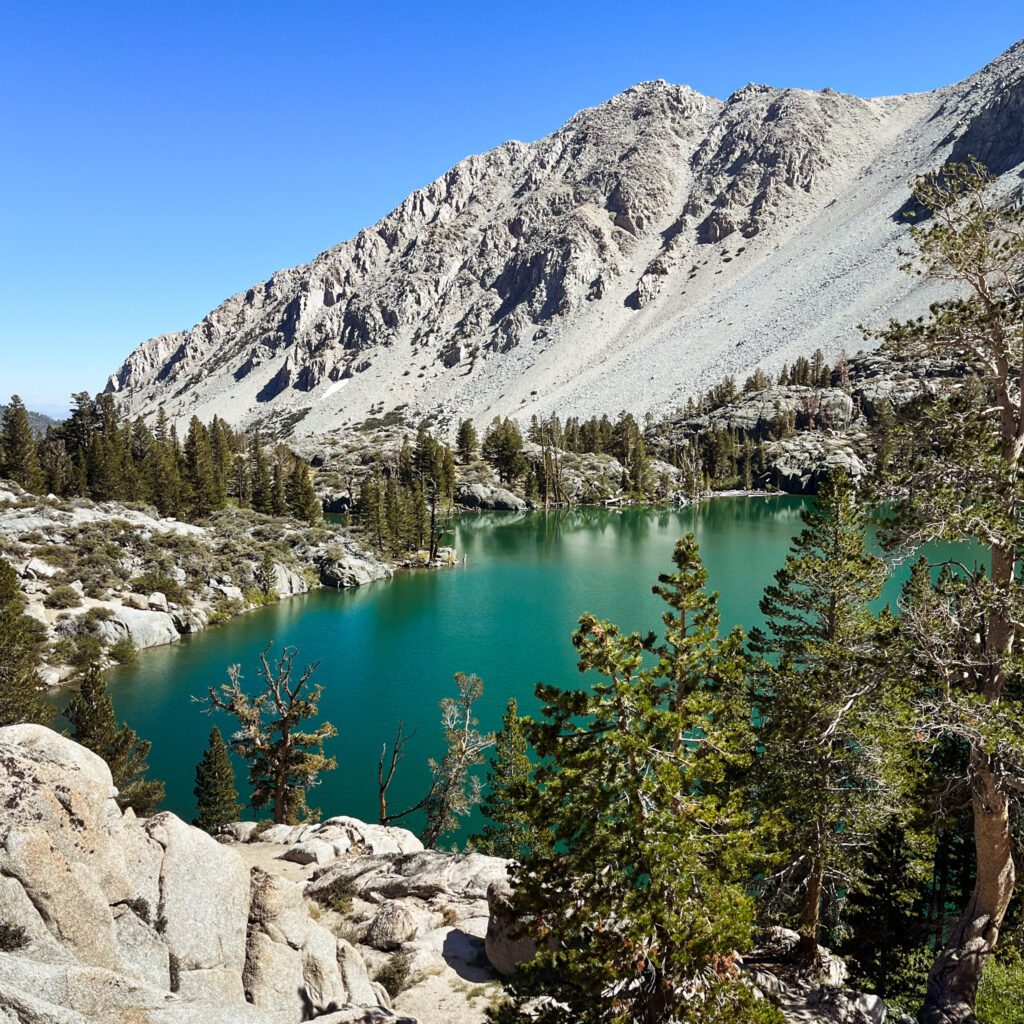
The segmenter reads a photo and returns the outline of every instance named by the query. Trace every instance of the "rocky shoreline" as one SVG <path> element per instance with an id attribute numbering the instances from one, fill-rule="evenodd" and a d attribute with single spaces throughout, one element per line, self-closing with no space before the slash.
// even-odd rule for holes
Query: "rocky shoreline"
<path id="1" fill-rule="evenodd" d="M 113 502 L 69 501 L 31 496 L 8 482 L 0 483 L 0 553 L 18 573 L 25 614 L 37 623 L 44 654 L 39 678 L 45 686 L 59 686 L 74 678 L 78 654 L 86 649 L 109 664 L 141 650 L 166 645 L 275 600 L 299 595 L 321 586 L 348 588 L 391 577 L 397 565 L 380 559 L 340 529 L 307 525 L 233 510 L 202 526 L 157 517 L 155 513 Z"/>
<path id="2" fill-rule="evenodd" d="M 502 914 L 508 883 L 507 861 L 495 857 L 428 850 L 406 829 L 369 824 L 344 816 L 296 826 L 239 821 L 214 838 L 165 811 L 145 820 L 117 807 L 110 771 L 99 757 L 69 739 L 37 724 L 0 727 L 0 944 L 0 1019 L 27 1024 L 292 1024 L 310 1020 L 323 1024 L 483 1024 L 502 998 L 501 977 L 531 955 L 529 944 L 515 938 Z M 845 965 L 823 949 L 813 979 L 793 967 L 796 933 L 774 928 L 741 962 L 757 991 L 780 1006 L 788 1024 L 883 1024 L 888 1011 L 881 999 L 846 989 Z"/>

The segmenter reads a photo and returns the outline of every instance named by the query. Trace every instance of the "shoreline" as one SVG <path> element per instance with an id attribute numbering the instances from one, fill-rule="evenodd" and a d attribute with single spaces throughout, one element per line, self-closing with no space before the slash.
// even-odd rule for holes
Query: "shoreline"
<path id="1" fill-rule="evenodd" d="M 135 646 L 134 660 L 152 649 L 173 646 L 183 638 L 227 624 L 236 618 L 320 589 L 351 590 L 379 580 L 392 578 L 398 573 L 448 568 L 463 564 L 455 548 L 441 547 L 442 558 L 432 564 L 418 559 L 417 553 L 400 560 L 384 559 L 329 519 L 325 519 L 323 528 L 337 534 L 338 545 L 344 552 L 343 558 L 331 561 L 320 549 L 290 565 L 275 562 L 276 582 L 284 581 L 274 599 L 250 600 L 250 591 L 243 591 L 227 577 L 210 576 L 210 596 L 186 605 L 168 601 L 162 593 L 129 593 L 98 599 L 82 595 L 79 607 L 59 611 L 33 599 L 36 581 L 46 582 L 45 573 L 33 574 L 44 563 L 41 557 L 23 552 L 18 560 L 8 557 L 23 580 L 27 614 L 46 628 L 55 642 L 88 616 L 101 628 L 108 645 L 121 638 L 129 638 Z M 572 509 L 606 509 L 643 508 L 655 511 L 693 507 L 711 498 L 775 498 L 791 496 L 785 492 L 750 489 L 732 489 L 707 493 L 690 503 L 630 501 L 619 504 L 594 503 L 526 508 L 521 510 L 456 507 L 452 518 L 483 514 L 514 515 L 568 511 Z M 187 524 L 169 520 L 155 520 L 141 511 L 126 508 L 102 509 L 97 503 L 89 511 L 93 521 L 127 521 L 138 529 L 151 528 L 153 532 L 169 538 L 183 531 L 214 543 L 218 538 L 218 524 Z M 77 674 L 72 664 L 49 661 L 39 667 L 40 691 L 52 693 L 75 688 Z M 4 511 L 42 514 L 56 509 L 45 499 L 30 507 L 8 506 Z M 103 669 L 105 673 L 127 663 L 112 659 L 104 649 Z M 281 526 L 281 535 L 288 534 L 289 527 Z"/>

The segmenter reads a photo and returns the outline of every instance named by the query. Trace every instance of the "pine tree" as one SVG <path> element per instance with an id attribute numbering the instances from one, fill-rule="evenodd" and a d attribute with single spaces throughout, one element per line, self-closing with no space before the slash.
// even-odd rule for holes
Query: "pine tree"
<path id="1" fill-rule="evenodd" d="M 497 470 L 500 482 L 512 484 L 527 471 L 528 464 L 523 453 L 523 439 L 518 427 L 513 420 L 507 418 L 503 419 L 496 417 L 485 434 L 482 447 L 482 455 Z"/>
<path id="2" fill-rule="evenodd" d="M 881 829 L 875 841 L 865 852 L 861 885 L 850 893 L 846 915 L 847 935 L 841 952 L 850 958 L 858 983 L 886 998 L 896 994 L 894 982 L 907 955 L 926 944 L 925 925 L 920 911 L 925 899 L 924 872 L 927 861 L 922 855 L 920 842 L 897 817 L 893 817 Z"/>
<path id="3" fill-rule="evenodd" d="M 185 454 L 187 469 L 187 477 L 192 491 L 192 514 L 198 518 L 204 518 L 212 511 L 223 507 L 226 502 L 226 497 L 217 478 L 208 430 L 194 415 L 191 420 L 185 444 Z"/>
<path id="4" fill-rule="evenodd" d="M 430 788 L 422 799 L 397 814 L 387 811 L 387 792 L 404 749 L 403 729 L 400 722 L 392 752 L 390 772 L 383 772 L 384 750 L 378 767 L 380 824 L 389 824 L 420 811 L 425 813 L 426 823 L 420 838 L 427 848 L 434 848 L 442 835 L 457 828 L 461 817 L 482 800 L 480 779 L 470 774 L 471 770 L 484 761 L 484 751 L 494 743 L 493 735 L 479 733 L 474 705 L 483 693 L 483 681 L 475 675 L 455 674 L 458 697 L 444 698 L 439 703 L 445 752 L 441 760 L 430 758 L 428 762 L 431 778 Z"/>
<path id="5" fill-rule="evenodd" d="M 417 514 L 417 524 L 421 532 L 425 526 L 429 539 L 429 558 L 436 558 L 442 528 L 438 519 L 439 507 L 445 503 L 450 505 L 454 491 L 454 462 L 449 448 L 439 443 L 427 430 L 420 428 L 411 458 L 412 471 L 422 490 L 422 499 L 429 512 L 429 522 L 424 514 Z M 422 536 L 417 539 L 420 547 L 424 546 Z"/>
<path id="6" fill-rule="evenodd" d="M 257 586 L 266 597 L 276 597 L 277 571 L 273 558 L 269 551 L 265 551 L 259 564 L 254 573 L 254 579 Z"/>
<path id="7" fill-rule="evenodd" d="M 266 457 L 263 451 L 261 435 L 258 429 L 253 432 L 250 445 L 250 454 L 252 498 L 252 508 L 259 513 L 270 515 L 274 514 L 274 500 L 271 473 Z"/>
<path id="8" fill-rule="evenodd" d="M 1024 210 L 979 163 L 948 164 L 915 182 L 913 207 L 925 217 L 910 230 L 919 253 L 904 269 L 950 291 L 949 297 L 933 304 L 927 317 L 891 324 L 875 335 L 886 352 L 900 358 L 951 360 L 963 373 L 900 413 L 906 424 L 883 486 L 896 499 L 889 541 L 903 551 L 927 541 L 970 538 L 987 550 L 988 572 L 957 571 L 963 590 L 940 599 L 936 608 L 966 608 L 972 618 L 939 615 L 914 638 L 922 660 L 931 662 L 934 683 L 919 694 L 916 729 L 931 741 L 952 740 L 967 748 L 966 764 L 950 785 L 962 779 L 971 804 L 976 855 L 974 888 L 929 975 L 926 999 L 918 1018 L 924 1023 L 970 1020 L 982 971 L 998 943 L 1000 930 L 1015 891 L 1015 793 L 1024 788 L 1024 707 L 1019 643 L 1024 611 L 1019 571 L 1024 538 L 1020 485 L 1024 464 L 1024 410 L 1021 405 L 1021 349 L 1024 308 Z"/>
<path id="9" fill-rule="evenodd" d="M 42 488 L 43 479 L 38 460 L 37 446 L 29 422 L 27 411 L 19 396 L 13 395 L 4 413 L 2 426 L 0 426 L 0 474 L 12 480 L 29 492 L 36 493 Z"/>
<path id="10" fill-rule="evenodd" d="M 118 792 L 117 801 L 122 810 L 130 806 L 141 818 L 155 814 L 164 796 L 163 782 L 146 779 L 147 759 L 152 743 L 140 739 L 127 724 L 118 724 L 104 678 L 97 664 L 93 663 L 82 674 L 79 690 L 69 703 L 65 715 L 71 727 L 71 737 L 98 755 L 107 763 Z"/>
<path id="11" fill-rule="evenodd" d="M 197 814 L 191 823 L 213 835 L 230 822 L 237 820 L 242 809 L 239 803 L 233 768 L 227 747 L 218 728 L 214 725 L 211 729 L 208 745 L 196 769 L 193 793 L 196 799 Z"/>
<path id="12" fill-rule="evenodd" d="M 300 459 L 294 457 L 286 488 L 288 509 L 293 516 L 312 525 L 322 522 L 322 508 L 312 483 L 307 465 Z"/>
<path id="13" fill-rule="evenodd" d="M 486 825 L 481 833 L 473 838 L 471 844 L 473 848 L 489 855 L 510 858 L 519 858 L 533 846 L 546 842 L 546 836 L 532 828 L 523 805 L 524 796 L 532 778 L 532 766 L 528 754 L 528 743 L 514 697 L 510 698 L 502 720 L 503 726 L 494 739 L 495 754 L 490 760 L 486 794 L 481 805 L 482 813 L 493 823 Z"/>
<path id="14" fill-rule="evenodd" d="M 276 459 L 273 464 L 272 477 L 272 496 L 271 503 L 272 513 L 276 516 L 286 516 L 289 510 L 288 485 L 281 459 Z"/>
<path id="15" fill-rule="evenodd" d="M 39 696 L 39 683 L 36 672 L 39 656 L 33 621 L 23 614 L 17 578 L 14 570 L 6 560 L 0 558 L 0 726 L 32 722 L 49 725 L 53 718 L 53 708 Z"/>
<path id="16" fill-rule="evenodd" d="M 228 671 L 229 683 L 209 690 L 210 709 L 225 711 L 237 720 L 239 729 L 230 740 L 230 749 L 247 763 L 252 807 L 257 810 L 271 806 L 275 822 L 295 824 L 317 814 L 305 804 L 307 791 L 317 784 L 322 773 L 336 768 L 337 761 L 323 754 L 323 742 L 336 735 L 336 729 L 327 721 L 310 731 L 303 729 L 305 722 L 316 717 L 323 687 L 309 682 L 319 663 L 308 664 L 303 672 L 293 677 L 293 665 L 298 653 L 297 648 L 285 647 L 275 665 L 270 663 L 269 646 L 261 653 L 259 666 L 260 690 L 251 695 L 243 690 L 240 665 L 231 666 Z"/>
<path id="17" fill-rule="evenodd" d="M 467 418 L 462 421 L 459 426 L 456 439 L 456 446 L 459 462 L 465 466 L 476 459 L 478 452 L 478 436 L 473 421 Z"/>
<path id="18" fill-rule="evenodd" d="M 836 914 L 841 891 L 857 887 L 865 855 L 885 821 L 900 809 L 901 780 L 892 740 L 892 725 L 898 708 L 896 687 L 886 687 L 884 647 L 893 629 L 889 615 L 876 619 L 869 605 L 879 597 L 887 574 L 883 561 L 865 550 L 866 519 L 847 476 L 835 470 L 821 487 L 814 507 L 801 513 L 805 526 L 760 604 L 768 628 L 751 630 L 751 649 L 775 660 L 766 666 L 758 715 L 761 722 L 758 800 L 781 818 L 779 840 L 785 863 L 773 876 L 780 884 L 768 897 L 798 900 L 802 958 L 814 960 L 823 916 Z"/>
<path id="19" fill-rule="evenodd" d="M 551 844 L 533 847 L 513 870 L 510 912 L 539 949 L 536 957 L 504 982 L 513 1002 L 506 1019 L 557 1022 L 673 1021 L 688 1024 L 736 1024 L 779 1019 L 772 1006 L 758 1001 L 733 964 L 733 954 L 750 946 L 753 910 L 742 883 L 756 838 L 726 782 L 732 762 L 746 763 L 752 748 L 740 636 L 717 639 L 713 598 L 699 592 L 703 574 L 692 538 L 677 548 L 677 573 L 663 578 L 658 590 L 671 604 L 656 668 L 644 667 L 644 655 L 654 642 L 585 614 L 573 639 L 581 671 L 593 671 L 601 678 L 585 691 L 537 685 L 544 720 L 524 725 L 540 761 L 523 804 L 533 828 L 550 835 Z"/>
<path id="20" fill-rule="evenodd" d="M 143 472 L 148 482 L 149 491 L 158 510 L 162 516 L 178 517 L 182 511 L 182 483 L 170 428 L 163 406 L 158 409 L 156 427 L 154 433 L 154 444 L 145 460 Z"/>

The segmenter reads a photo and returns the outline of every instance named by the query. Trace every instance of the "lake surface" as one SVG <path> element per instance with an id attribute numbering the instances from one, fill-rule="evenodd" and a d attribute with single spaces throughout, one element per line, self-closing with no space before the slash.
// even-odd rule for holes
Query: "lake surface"
<path id="1" fill-rule="evenodd" d="M 683 510 L 589 508 L 543 513 L 488 513 L 459 517 L 454 545 L 467 562 L 445 570 L 412 572 L 350 591 L 321 590 L 248 614 L 172 646 L 145 652 L 135 664 L 112 671 L 110 687 L 118 715 L 152 741 L 151 773 L 167 782 L 167 808 L 188 819 L 193 815 L 193 773 L 214 720 L 227 736 L 233 724 L 223 713 L 210 718 L 194 700 L 225 680 L 228 665 L 239 663 L 247 680 L 255 682 L 258 654 L 269 641 L 300 647 L 299 661 L 321 661 L 314 678 L 325 686 L 320 713 L 339 729 L 328 749 L 339 765 L 308 798 L 327 815 L 346 814 L 375 821 L 377 759 L 382 743 L 391 741 L 400 718 L 411 737 L 389 797 L 394 811 L 412 802 L 426 790 L 426 757 L 441 754 L 438 700 L 454 692 L 454 672 L 476 673 L 484 679 L 484 695 L 478 706 L 481 729 L 497 729 L 509 695 L 517 698 L 521 711 L 535 710 L 535 681 L 578 685 L 579 675 L 570 638 L 579 615 L 587 610 L 626 629 L 657 629 L 664 604 L 650 593 L 658 573 L 669 570 L 675 539 L 692 530 L 709 572 L 709 586 L 720 591 L 723 628 L 759 624 L 758 603 L 763 589 L 781 565 L 808 499 L 784 498 L 720 498 Z M 893 598 L 898 584 L 892 580 L 886 594 Z"/>

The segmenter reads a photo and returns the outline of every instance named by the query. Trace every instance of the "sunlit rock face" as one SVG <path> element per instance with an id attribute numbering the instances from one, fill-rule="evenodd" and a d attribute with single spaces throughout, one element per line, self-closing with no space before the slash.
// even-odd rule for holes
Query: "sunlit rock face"
<path id="1" fill-rule="evenodd" d="M 1024 150 L 1024 45 L 1020 44 L 965 82 L 923 94 L 872 99 L 748 84 L 724 101 L 660 81 L 637 85 L 597 107 L 582 111 L 551 135 L 532 143 L 511 142 L 461 162 L 355 238 L 232 297 L 188 330 L 147 340 L 111 376 L 108 387 L 131 414 L 153 415 L 160 404 L 175 418 L 223 416 L 235 425 L 263 421 L 280 432 L 313 439 L 390 413 L 412 423 L 429 414 L 442 426 L 468 414 L 482 423 L 493 416 L 666 411 L 730 373 L 739 378 L 759 366 L 772 370 L 820 347 L 828 358 L 863 345 L 858 327 L 922 309 L 934 295 L 898 270 L 910 179 L 969 152 L 989 161 L 1008 189 L 1019 187 Z"/>

